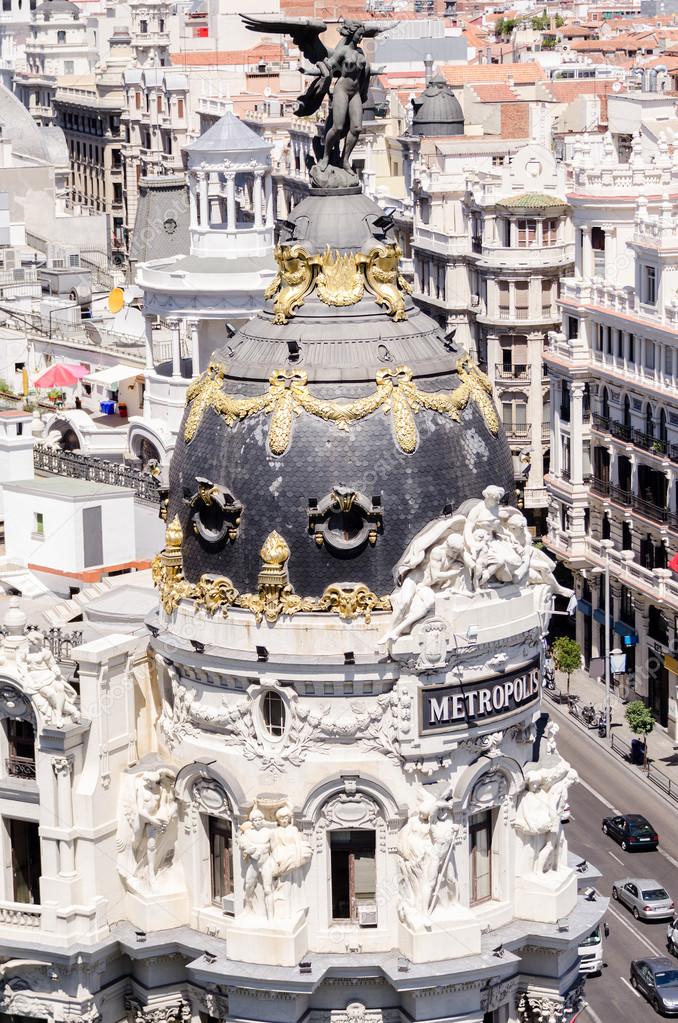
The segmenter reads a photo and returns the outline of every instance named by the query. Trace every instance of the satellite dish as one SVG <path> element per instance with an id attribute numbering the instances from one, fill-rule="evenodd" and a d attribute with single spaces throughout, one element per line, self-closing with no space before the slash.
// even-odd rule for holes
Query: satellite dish
<path id="1" fill-rule="evenodd" d="M 125 305 L 125 301 L 123 289 L 119 288 L 113 288 L 110 292 L 108 297 L 107 304 L 109 312 L 115 315 L 121 311 Z"/>
<path id="2" fill-rule="evenodd" d="M 619 81 L 615 81 L 612 86 L 612 90 L 616 93 L 620 91 L 622 87 L 622 85 Z"/>

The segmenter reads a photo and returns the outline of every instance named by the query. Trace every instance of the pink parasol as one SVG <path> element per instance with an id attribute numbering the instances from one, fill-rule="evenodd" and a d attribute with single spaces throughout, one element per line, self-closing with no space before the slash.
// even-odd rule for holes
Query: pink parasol
<path id="1" fill-rule="evenodd" d="M 89 369 L 79 364 L 64 364 L 60 363 L 54 365 L 46 370 L 34 380 L 34 387 L 42 389 L 48 389 L 60 387 L 70 388 L 75 386 L 79 380 L 88 375 Z"/>

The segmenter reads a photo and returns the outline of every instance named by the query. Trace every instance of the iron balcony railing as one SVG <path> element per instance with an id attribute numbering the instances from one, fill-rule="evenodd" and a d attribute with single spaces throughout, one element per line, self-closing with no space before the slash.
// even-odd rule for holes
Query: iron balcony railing
<path id="1" fill-rule="evenodd" d="M 75 478 L 132 489 L 137 498 L 154 503 L 160 503 L 160 490 L 158 482 L 154 477 L 138 468 L 122 463 L 116 463 L 70 451 L 62 451 L 43 444 L 35 444 L 33 456 L 35 470 L 71 478 Z"/>

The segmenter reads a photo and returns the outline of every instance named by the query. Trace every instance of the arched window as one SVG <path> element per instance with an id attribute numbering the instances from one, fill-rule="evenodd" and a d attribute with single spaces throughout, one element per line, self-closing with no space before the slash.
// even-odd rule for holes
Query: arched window
<path id="1" fill-rule="evenodd" d="M 665 445 L 667 442 L 667 428 L 666 413 L 663 407 L 660 411 L 659 422 L 659 438 L 661 442 Z"/>
<path id="2" fill-rule="evenodd" d="M 610 523 L 609 514 L 605 513 L 602 520 L 602 539 L 610 539 Z"/>
<path id="3" fill-rule="evenodd" d="M 623 425 L 629 430 L 631 426 L 631 408 L 630 399 L 628 395 L 624 395 L 623 412 Z"/>
<path id="4" fill-rule="evenodd" d="M 271 736 L 278 737 L 282 736 L 285 730 L 286 716 L 285 702 L 279 693 L 274 690 L 270 690 L 264 694 L 261 706 L 264 725 Z"/>
<path id="5" fill-rule="evenodd" d="M 654 419 L 652 407 L 648 402 L 645 411 L 645 431 L 648 437 L 653 437 L 654 433 Z"/>
<path id="6" fill-rule="evenodd" d="M 610 411 L 609 404 L 609 395 L 607 387 L 604 387 L 602 391 L 601 402 L 601 415 L 605 420 L 609 420 Z"/>

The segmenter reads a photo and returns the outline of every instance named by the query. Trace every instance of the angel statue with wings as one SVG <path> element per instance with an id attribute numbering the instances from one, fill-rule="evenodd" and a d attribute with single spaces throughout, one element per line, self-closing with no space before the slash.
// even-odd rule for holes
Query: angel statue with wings
<path id="1" fill-rule="evenodd" d="M 344 20 L 340 29 L 342 40 L 329 51 L 319 37 L 328 29 L 324 21 L 303 17 L 254 16 L 242 15 L 246 27 L 254 31 L 269 33 L 289 34 L 308 63 L 300 69 L 314 79 L 297 101 L 295 112 L 298 116 L 310 116 L 318 110 L 334 83 L 325 130 L 322 159 L 311 171 L 311 179 L 318 187 L 346 187 L 357 183 L 358 179 L 351 166 L 350 158 L 362 130 L 363 107 L 367 100 L 371 71 L 369 62 L 360 44 L 365 37 L 373 37 L 395 26 L 395 22 L 370 24 L 354 20 Z M 343 139 L 343 150 L 339 151 Z"/>

